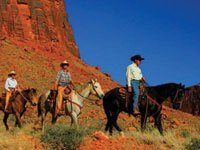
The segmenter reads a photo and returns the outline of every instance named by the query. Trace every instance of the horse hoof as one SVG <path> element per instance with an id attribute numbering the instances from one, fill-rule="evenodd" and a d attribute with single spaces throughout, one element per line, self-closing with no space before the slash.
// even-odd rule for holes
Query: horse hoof
<path id="1" fill-rule="evenodd" d="M 122 131 L 119 133 L 121 137 L 125 137 L 125 136 L 123 131 Z"/>

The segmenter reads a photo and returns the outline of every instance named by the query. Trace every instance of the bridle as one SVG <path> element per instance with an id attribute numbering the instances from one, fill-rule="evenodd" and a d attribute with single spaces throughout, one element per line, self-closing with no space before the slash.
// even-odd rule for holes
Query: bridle
<path id="1" fill-rule="evenodd" d="M 83 98 L 91 101 L 98 101 L 99 99 L 92 99 L 88 97 L 86 97 L 81 94 L 76 90 L 74 89 L 77 94 Z M 89 83 L 91 84 L 93 89 L 97 94 L 99 98 L 101 99 L 101 98 L 98 93 L 94 87 L 94 84 L 93 83 Z M 96 81 L 95 82 L 96 84 Z"/>
<path id="2" fill-rule="evenodd" d="M 96 101 L 96 102 L 100 100 L 98 99 L 93 99 L 86 97 L 81 94 L 76 90 L 74 89 L 75 92 L 81 97 L 88 100 L 92 101 Z M 73 104 L 79 107 L 79 109 L 82 109 L 84 107 L 79 104 L 69 99 L 66 101 L 68 101 L 72 104 L 71 105 Z M 100 99 L 100 97 L 98 93 L 94 87 L 94 84 L 93 83 L 89 83 L 92 84 L 92 87 L 95 92 L 96 92 L 99 97 Z M 96 83 L 96 82 L 95 81 L 95 83 Z"/>
<path id="3" fill-rule="evenodd" d="M 23 99 L 29 102 L 30 102 L 31 105 L 33 105 L 33 102 L 29 99 L 28 99 L 23 95 L 21 91 L 18 91 L 20 95 L 21 95 Z M 30 89 L 30 91 L 31 91 L 31 90 Z"/>
<path id="4" fill-rule="evenodd" d="M 146 122 L 148 110 L 149 102 L 149 100 L 153 103 L 158 106 L 158 108 L 156 112 L 151 115 L 152 116 L 156 115 L 160 110 L 161 107 L 162 109 L 162 105 L 160 104 L 154 99 L 147 94 L 147 92 L 145 92 L 147 96 L 147 101 L 146 99 L 147 102 L 145 112 L 145 117 L 144 122 Z M 179 92 L 183 90 L 184 89 L 177 89 L 176 93 L 173 100 L 174 103 L 174 101 L 178 96 Z M 164 98 L 162 97 L 157 93 L 159 97 L 163 99 L 164 100 L 168 98 Z"/>

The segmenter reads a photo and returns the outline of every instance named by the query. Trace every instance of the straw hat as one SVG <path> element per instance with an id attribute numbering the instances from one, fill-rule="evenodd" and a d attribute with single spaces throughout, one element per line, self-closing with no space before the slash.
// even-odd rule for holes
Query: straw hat
<path id="1" fill-rule="evenodd" d="M 65 65 L 69 66 L 69 64 L 66 60 L 64 61 L 59 65 L 62 67 Z"/>
<path id="2" fill-rule="evenodd" d="M 11 76 L 12 75 L 16 75 L 16 72 L 14 71 L 12 71 L 7 75 Z"/>

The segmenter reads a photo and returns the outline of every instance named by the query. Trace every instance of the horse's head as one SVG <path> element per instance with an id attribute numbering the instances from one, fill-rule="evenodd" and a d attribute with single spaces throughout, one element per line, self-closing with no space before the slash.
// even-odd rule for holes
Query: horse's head
<path id="1" fill-rule="evenodd" d="M 91 93 L 95 95 L 97 95 L 101 100 L 104 96 L 104 93 L 99 82 L 96 81 L 98 80 L 91 80 L 90 85 L 91 83 Z"/>
<path id="2" fill-rule="evenodd" d="M 36 106 L 38 102 L 37 91 L 36 89 L 32 88 L 25 91 L 27 91 L 27 99 L 31 104 L 32 106 Z"/>

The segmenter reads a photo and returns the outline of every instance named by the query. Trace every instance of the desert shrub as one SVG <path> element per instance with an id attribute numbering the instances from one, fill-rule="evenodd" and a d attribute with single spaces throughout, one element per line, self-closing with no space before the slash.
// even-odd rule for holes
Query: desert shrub
<path id="1" fill-rule="evenodd" d="M 187 147 L 184 147 L 188 150 L 199 150 L 200 148 L 200 139 L 199 139 L 196 138 L 192 139 L 190 143 L 185 146 Z"/>
<path id="2" fill-rule="evenodd" d="M 49 149 L 68 150 L 74 150 L 80 145 L 83 140 L 83 137 L 88 134 L 89 134 L 90 131 L 82 129 L 71 128 L 63 125 L 60 125 L 56 126 L 51 126 L 47 127 L 44 133 L 41 137 L 41 141 L 47 144 L 51 148 Z"/>
<path id="3" fill-rule="evenodd" d="M 189 137 L 190 135 L 190 134 L 187 130 L 183 130 L 181 133 L 181 136 L 185 138 Z"/>

